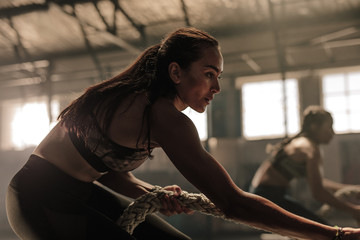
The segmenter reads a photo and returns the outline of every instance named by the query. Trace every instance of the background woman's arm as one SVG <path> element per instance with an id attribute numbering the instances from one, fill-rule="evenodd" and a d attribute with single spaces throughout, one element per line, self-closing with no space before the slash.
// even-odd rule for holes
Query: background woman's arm
<path id="1" fill-rule="evenodd" d="M 314 153 L 310 155 L 310 156 L 307 160 L 307 176 L 311 192 L 315 199 L 319 201 L 330 205 L 336 208 L 347 212 L 353 215 L 356 219 L 360 219 L 360 205 L 356 205 L 350 202 L 345 201 L 341 200 L 334 196 L 332 190 L 329 190 L 328 187 L 331 189 L 336 189 L 343 185 L 336 183 L 329 180 L 324 180 L 322 173 L 320 169 L 322 160 L 320 152 L 316 149 L 314 149 Z"/>
<path id="2" fill-rule="evenodd" d="M 343 188 L 348 187 L 355 186 L 353 185 L 345 184 L 336 182 L 332 180 L 325 178 L 323 178 L 323 183 L 324 187 L 330 191 L 335 192 Z"/>

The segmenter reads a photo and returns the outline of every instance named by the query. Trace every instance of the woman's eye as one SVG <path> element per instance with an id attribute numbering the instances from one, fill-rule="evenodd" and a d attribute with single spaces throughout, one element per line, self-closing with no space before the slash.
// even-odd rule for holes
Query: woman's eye
<path id="1" fill-rule="evenodd" d="M 211 72 L 210 72 L 206 74 L 208 76 L 206 77 L 213 78 L 214 78 L 215 75 Z"/>

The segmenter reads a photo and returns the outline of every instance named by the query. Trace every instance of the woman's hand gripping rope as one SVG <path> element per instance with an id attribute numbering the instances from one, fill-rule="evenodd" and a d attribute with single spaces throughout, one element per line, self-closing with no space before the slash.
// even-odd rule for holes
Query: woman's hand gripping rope
<path id="1" fill-rule="evenodd" d="M 187 213 L 191 213 L 194 211 L 198 211 L 208 215 L 212 215 L 221 218 L 225 218 L 224 214 L 203 194 L 190 193 L 183 191 L 177 186 L 170 186 L 163 188 L 156 186 L 152 191 L 139 197 L 126 208 L 120 218 L 118 219 L 117 224 L 130 234 L 132 234 L 137 225 L 144 221 L 147 215 L 157 212 L 161 212 L 169 216 L 175 213 L 173 212 L 179 213 L 183 212 Z"/>
<path id="2" fill-rule="evenodd" d="M 170 216 L 177 214 L 185 213 L 188 214 L 192 214 L 194 211 L 180 204 L 177 198 L 181 193 L 182 191 L 180 187 L 176 185 L 172 185 L 164 187 L 162 189 L 167 191 L 171 191 L 174 193 L 172 194 L 166 194 L 162 195 L 161 200 L 162 206 L 159 212 L 164 215 L 169 217 Z M 152 191 L 157 190 L 155 189 L 160 189 L 162 188 L 158 186 L 155 186 L 153 190 Z"/>

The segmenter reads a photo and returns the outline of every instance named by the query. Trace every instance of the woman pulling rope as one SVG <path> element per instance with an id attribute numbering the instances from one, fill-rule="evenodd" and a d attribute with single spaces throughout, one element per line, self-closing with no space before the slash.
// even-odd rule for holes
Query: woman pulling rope
<path id="1" fill-rule="evenodd" d="M 149 47 L 130 66 L 113 78 L 94 84 L 60 113 L 59 122 L 36 148 L 25 165 L 18 172 L 10 182 L 7 194 L 7 215 L 12 228 L 21 239 L 70 239 L 159 239 L 186 240 L 191 239 L 165 222 L 146 221 L 137 227 L 132 236 L 121 228 L 116 222 L 126 206 L 119 199 L 119 194 L 135 199 L 148 192 L 153 188 L 153 184 L 138 179 L 131 172 L 145 162 L 152 154 L 153 148 L 162 148 L 173 164 L 188 181 L 215 204 L 227 218 L 257 228 L 296 238 L 312 240 L 329 240 L 333 238 L 347 240 L 360 240 L 360 229 L 350 228 L 337 228 L 306 219 L 286 211 L 267 199 L 244 191 L 235 184 L 228 173 L 214 157 L 204 149 L 194 124 L 182 111 L 189 107 L 202 114 L 220 90 L 220 80 L 223 69 L 223 58 L 218 41 L 206 32 L 191 27 L 179 29 L 171 33 L 160 43 Z M 179 205 L 176 197 L 170 198 L 165 195 L 162 199 L 162 207 L 160 212 L 168 216 L 181 213 L 188 213 L 188 209 Z M 177 186 L 164 187 L 175 192 L 176 196 L 181 195 L 181 188 Z M 99 185 L 94 185 L 97 181 L 118 194 L 112 192 Z"/>

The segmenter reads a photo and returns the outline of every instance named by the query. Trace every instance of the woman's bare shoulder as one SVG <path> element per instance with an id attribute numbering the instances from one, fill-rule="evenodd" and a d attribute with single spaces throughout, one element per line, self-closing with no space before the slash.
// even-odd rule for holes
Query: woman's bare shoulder
<path id="1" fill-rule="evenodd" d="M 153 104 L 151 112 L 153 123 L 167 124 L 171 124 L 175 123 L 172 121 L 186 121 L 190 120 L 187 116 L 177 109 L 171 101 L 172 100 L 164 99 L 159 99 Z"/>
<path id="2" fill-rule="evenodd" d="M 155 103 L 152 109 L 151 118 L 152 124 L 151 122 L 153 136 L 159 141 L 173 138 L 182 139 L 188 141 L 198 141 L 198 136 L 196 128 L 190 118 L 180 111 L 169 101 L 165 99 L 161 99 Z"/>
<path id="3" fill-rule="evenodd" d="M 296 155 L 300 155 L 307 158 L 307 159 L 311 159 L 315 158 L 319 156 L 319 149 L 317 145 L 312 141 L 309 139 L 305 137 L 300 137 L 298 138 L 293 140 L 292 145 L 293 151 Z"/>

